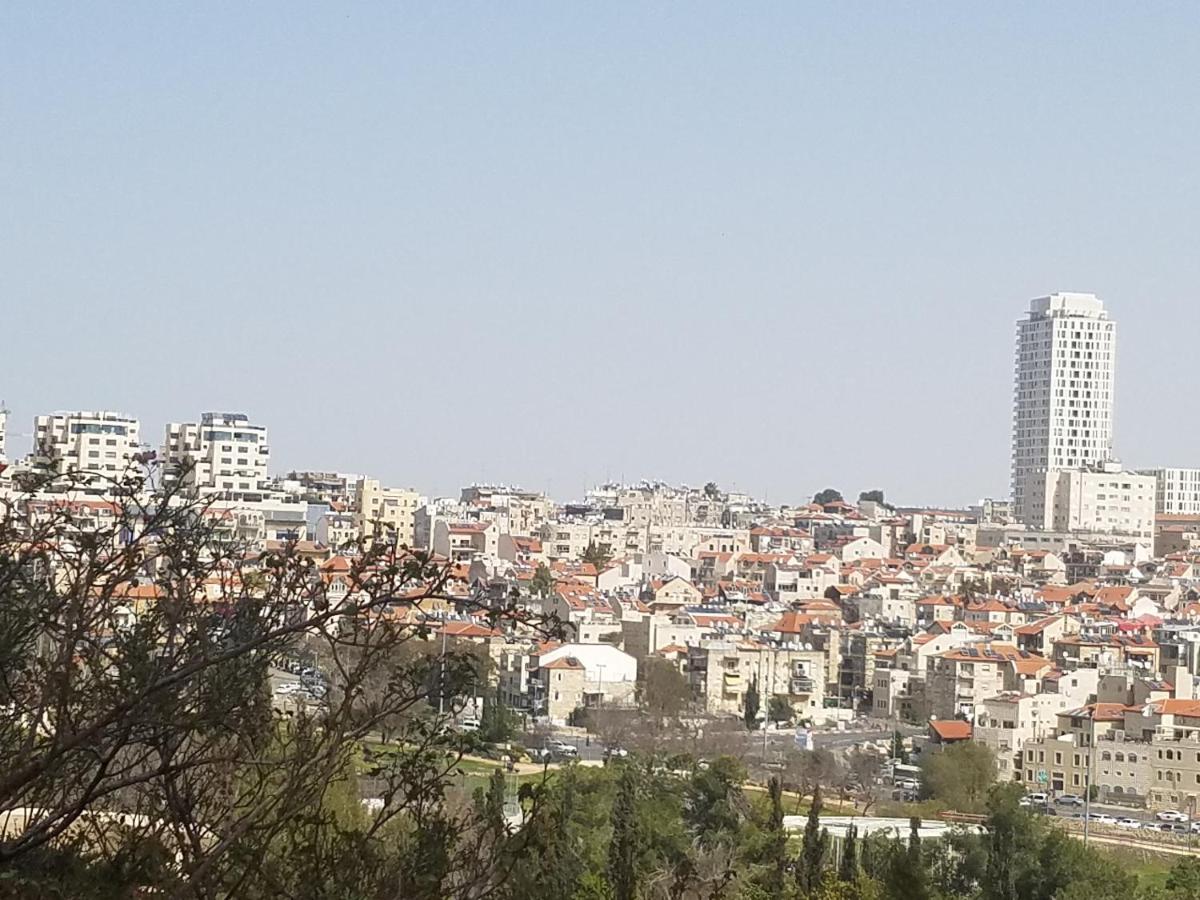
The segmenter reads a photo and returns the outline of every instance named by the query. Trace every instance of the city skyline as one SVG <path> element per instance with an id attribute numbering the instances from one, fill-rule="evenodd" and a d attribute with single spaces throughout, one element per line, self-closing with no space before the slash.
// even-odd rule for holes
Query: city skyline
<path id="1" fill-rule="evenodd" d="M 166 10 L 0 9 L 0 94 L 6 125 L 0 160 L 6 214 L 0 218 L 0 286 L 8 341 L 0 358 L 0 396 L 13 408 L 14 445 L 37 413 L 109 407 L 138 415 L 151 433 L 190 409 L 244 409 L 273 428 L 280 466 L 349 467 L 444 494 L 463 481 L 505 479 L 566 496 L 605 478 L 715 481 L 773 497 L 881 487 L 905 501 L 949 504 L 1008 494 L 1011 326 L 1029 298 L 1063 290 L 1096 293 L 1122 323 L 1116 454 L 1135 466 L 1186 466 L 1198 436 L 1162 384 L 1188 384 L 1191 362 L 1163 339 L 1197 332 L 1197 123 L 1181 112 L 1200 101 L 1200 66 L 1187 38 L 1200 22 L 1197 9 L 1097 11 L 1083 4 L 1047 10 L 786 10 L 758 15 L 706 6 L 685 17 L 662 10 L 332 11 L 280 17 L 266 7 L 176 16 Z"/>

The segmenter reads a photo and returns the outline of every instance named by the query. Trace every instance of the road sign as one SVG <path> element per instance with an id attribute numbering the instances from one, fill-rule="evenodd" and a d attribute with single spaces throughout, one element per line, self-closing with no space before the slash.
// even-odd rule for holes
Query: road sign
<path id="1" fill-rule="evenodd" d="M 814 745 L 811 732 L 808 728 L 797 727 L 794 738 L 795 746 L 800 750 L 805 751 L 812 750 Z"/>

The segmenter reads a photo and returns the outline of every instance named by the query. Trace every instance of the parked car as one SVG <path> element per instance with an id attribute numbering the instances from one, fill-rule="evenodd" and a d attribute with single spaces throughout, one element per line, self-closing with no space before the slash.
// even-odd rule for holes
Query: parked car
<path id="1" fill-rule="evenodd" d="M 1085 806 L 1085 800 L 1080 796 L 1069 794 L 1065 794 L 1057 797 L 1055 802 L 1059 805 L 1081 807 Z"/>
<path id="2" fill-rule="evenodd" d="M 459 723 L 459 729 L 464 732 L 477 732 L 480 727 L 480 720 L 476 718 L 464 718 Z"/>
<path id="3" fill-rule="evenodd" d="M 1132 830 L 1142 829 L 1142 823 L 1135 819 L 1127 817 L 1122 817 L 1117 819 L 1115 824 L 1119 827 Z"/>
<path id="4" fill-rule="evenodd" d="M 1173 810 L 1164 810 L 1156 813 L 1156 817 L 1160 822 L 1182 823 L 1186 823 L 1190 820 L 1187 815 L 1179 811 Z"/>
<path id="5" fill-rule="evenodd" d="M 1028 807 L 1031 806 L 1046 805 L 1049 801 L 1048 795 L 1040 792 L 1034 792 L 1026 795 L 1019 800 L 1020 805 Z"/>
<path id="6" fill-rule="evenodd" d="M 1097 824 L 1115 825 L 1117 821 L 1116 817 L 1105 813 L 1092 813 L 1088 816 L 1088 820 Z"/>
<path id="7" fill-rule="evenodd" d="M 895 782 L 895 787 L 901 790 L 909 792 L 917 792 L 920 788 L 920 784 L 916 780 L 908 779 L 900 779 Z"/>

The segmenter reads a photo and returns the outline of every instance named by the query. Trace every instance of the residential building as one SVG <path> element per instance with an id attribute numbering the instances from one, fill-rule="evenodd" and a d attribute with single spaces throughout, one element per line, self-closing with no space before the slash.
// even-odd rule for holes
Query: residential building
<path id="1" fill-rule="evenodd" d="M 389 542 L 399 546 L 416 547 L 416 519 L 418 510 L 424 505 L 423 498 L 413 489 L 383 487 L 377 479 L 363 478 L 357 484 L 355 505 L 359 535 L 366 540 L 386 534 Z"/>
<path id="2" fill-rule="evenodd" d="M 1020 522 L 1037 529 L 1050 528 L 1047 474 L 1055 470 L 1077 468 L 1103 463 L 1111 458 L 1116 327 L 1097 296 L 1079 293 L 1058 293 L 1032 300 L 1027 317 L 1018 322 L 1016 354 L 1012 451 L 1012 488 L 1013 516 Z"/>
<path id="3" fill-rule="evenodd" d="M 694 694 L 702 701 L 707 712 L 718 714 L 739 714 L 744 710 L 745 696 L 751 684 L 756 684 L 760 698 L 760 708 L 765 711 L 772 696 L 782 697 L 788 701 L 799 716 L 819 721 L 824 718 L 825 674 L 826 657 L 823 652 L 792 645 L 777 645 L 732 637 L 727 640 L 711 640 L 702 645 L 688 647 L 687 670 Z"/>
<path id="4" fill-rule="evenodd" d="M 1159 468 L 1153 469 L 1139 470 L 1139 474 L 1156 478 L 1155 508 L 1157 514 L 1167 516 L 1190 515 L 1200 515 L 1200 468 Z"/>
<path id="5" fill-rule="evenodd" d="M 34 425 L 34 455 L 40 464 L 60 473 L 75 472 L 93 475 L 91 482 L 99 489 L 103 489 L 105 480 L 119 477 L 126 471 L 130 459 L 141 451 L 139 421 L 134 417 L 111 411 L 81 411 L 77 412 L 61 412 L 36 417 Z"/>
<path id="6" fill-rule="evenodd" d="M 566 643 L 538 652 L 532 675 L 536 678 L 544 712 L 554 723 L 564 723 L 577 708 L 632 705 L 635 697 L 637 676 L 637 662 L 632 656 L 607 643 Z"/>
<path id="7" fill-rule="evenodd" d="M 1153 538 L 1155 524 L 1156 477 L 1152 475 L 1141 475 L 1122 470 L 1119 464 L 1109 461 L 1084 468 L 1048 471 L 1045 477 L 1047 527 L 1057 531 L 1121 535 L 1139 538 Z"/>
<path id="8" fill-rule="evenodd" d="M 181 473 L 183 485 L 202 494 L 214 494 L 229 498 L 258 499 L 266 489 L 267 474 L 270 451 L 266 426 L 251 423 L 247 415 L 240 413 L 206 412 L 201 415 L 199 423 L 171 423 L 167 425 L 162 451 L 163 460 L 173 473 Z"/>

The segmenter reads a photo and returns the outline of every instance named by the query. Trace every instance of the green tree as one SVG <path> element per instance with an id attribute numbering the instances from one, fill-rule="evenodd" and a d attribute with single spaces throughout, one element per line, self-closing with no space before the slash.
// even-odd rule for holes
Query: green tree
<path id="1" fill-rule="evenodd" d="M 854 882 L 858 877 L 857 850 L 857 829 L 852 823 L 848 829 L 842 847 L 842 855 L 839 870 L 839 879 L 844 882 Z"/>
<path id="2" fill-rule="evenodd" d="M 1189 857 L 1178 861 L 1172 868 L 1168 874 L 1165 884 L 1166 889 L 1172 898 L 1179 898 L 1179 900 L 1200 900 L 1200 859 Z"/>
<path id="3" fill-rule="evenodd" d="M 860 502 L 868 501 L 880 504 L 885 503 L 884 492 L 879 489 L 875 489 L 861 492 L 858 498 Z"/>
<path id="4" fill-rule="evenodd" d="M 548 596 L 553 589 L 554 585 L 554 578 L 549 568 L 543 563 L 539 563 L 536 568 L 533 576 L 531 580 L 531 592 L 536 596 L 543 597 Z"/>
<path id="5" fill-rule="evenodd" d="M 704 496 L 710 500 L 717 500 L 720 496 L 720 491 L 716 482 L 711 481 L 706 483 L 703 489 Z"/>
<path id="6" fill-rule="evenodd" d="M 707 848 L 733 840 L 740 832 L 742 822 L 741 809 L 744 799 L 741 786 L 745 781 L 747 773 L 743 764 L 736 757 L 720 756 L 705 767 L 698 767 L 687 781 L 684 790 L 683 819 L 695 835 L 700 845 Z"/>
<path id="7" fill-rule="evenodd" d="M 638 780 L 634 766 L 622 766 L 612 811 L 612 835 L 609 847 L 607 873 L 614 900 L 635 900 L 639 884 L 638 859 L 640 838 L 638 825 L 637 804 Z"/>
<path id="8" fill-rule="evenodd" d="M 691 700 L 691 688 L 686 678 L 673 663 L 664 659 L 652 657 L 646 660 L 643 667 L 644 675 L 641 695 L 643 710 L 653 718 L 656 724 L 661 724 L 664 720 L 677 718 Z"/>
<path id="9" fill-rule="evenodd" d="M 828 832 L 822 828 L 819 817 L 822 807 L 821 791 L 819 785 L 813 793 L 803 838 L 800 857 L 797 867 L 797 881 L 803 891 L 811 893 L 821 884 L 829 842 Z"/>
<path id="10" fill-rule="evenodd" d="M 815 495 L 813 499 L 814 503 L 822 506 L 844 500 L 843 496 L 840 491 L 832 488 L 826 488 Z"/>
<path id="11" fill-rule="evenodd" d="M 995 781 L 996 767 L 993 752 L 985 745 L 971 741 L 963 741 L 949 745 L 940 751 L 925 754 L 921 760 L 922 778 L 921 796 L 926 799 L 934 799 L 965 811 L 977 811 L 983 809 L 989 789 Z"/>
<path id="12" fill-rule="evenodd" d="M 513 712 L 495 696 L 485 699 L 478 732 L 479 737 L 484 741 L 492 743 L 503 743 L 511 741 L 517 730 L 517 724 Z"/>
<path id="13" fill-rule="evenodd" d="M 766 829 L 766 842 L 765 854 L 768 871 L 764 886 L 771 897 L 778 897 L 784 892 L 786 871 L 789 862 L 787 852 L 788 836 L 784 826 L 784 813 L 782 799 L 782 781 L 777 777 L 772 777 L 767 785 L 770 802 L 770 813 Z"/>
<path id="14" fill-rule="evenodd" d="M 592 564 L 598 572 L 606 568 L 612 557 L 610 550 L 608 545 L 589 542 L 581 557 L 582 562 Z"/>
<path id="15" fill-rule="evenodd" d="M 786 697 L 778 695 L 773 695 L 768 699 L 767 712 L 767 719 L 776 723 L 783 723 L 791 721 L 795 714 L 792 706 Z"/>
<path id="16" fill-rule="evenodd" d="M 748 729 L 753 729 L 757 723 L 757 719 L 760 708 L 760 699 L 757 676 L 751 682 L 744 697 L 743 714 L 743 719 Z"/>
<path id="17" fill-rule="evenodd" d="M 910 831 L 906 846 L 894 853 L 885 886 L 886 894 L 893 900 L 925 900 L 931 896 L 919 832 L 921 820 L 914 816 L 910 821 Z"/>

